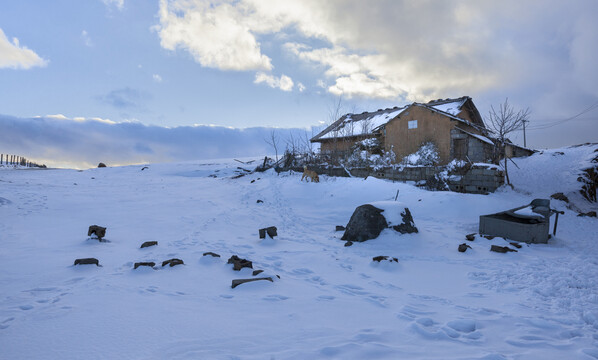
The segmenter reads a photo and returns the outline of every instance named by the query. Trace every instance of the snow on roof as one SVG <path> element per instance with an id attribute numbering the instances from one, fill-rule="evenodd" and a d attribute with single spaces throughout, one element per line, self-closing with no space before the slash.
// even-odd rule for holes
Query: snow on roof
<path id="1" fill-rule="evenodd" d="M 462 107 L 469 98 L 466 96 L 459 98 L 455 99 L 435 100 L 428 102 L 426 105 L 440 111 L 448 113 L 456 117 L 461 111 Z"/>
<path id="2" fill-rule="evenodd" d="M 357 136 L 372 134 L 374 130 L 387 123 L 401 113 L 408 106 L 383 109 L 381 109 L 375 112 L 364 112 L 360 114 L 347 114 L 317 136 L 313 139 L 324 139 Z"/>
<path id="3" fill-rule="evenodd" d="M 462 111 L 463 105 L 471 98 L 467 96 L 451 99 L 450 98 L 444 99 L 433 100 L 426 103 L 415 103 L 401 107 L 397 107 L 386 109 L 381 109 L 375 112 L 366 112 L 359 114 L 346 114 L 334 123 L 310 140 L 315 141 L 325 139 L 342 138 L 372 134 L 381 127 L 385 125 L 391 120 L 399 115 L 407 108 L 411 106 L 420 106 L 442 114 L 454 120 L 456 120 L 484 131 L 484 127 L 461 118 L 456 115 Z M 487 142 L 487 137 L 485 140 L 480 138 L 480 140 Z"/>
<path id="4" fill-rule="evenodd" d="M 475 134 L 464 130 L 458 127 L 455 128 L 470 136 L 474 137 L 483 142 L 487 143 L 491 145 L 495 145 L 494 142 L 487 137 L 482 135 Z"/>

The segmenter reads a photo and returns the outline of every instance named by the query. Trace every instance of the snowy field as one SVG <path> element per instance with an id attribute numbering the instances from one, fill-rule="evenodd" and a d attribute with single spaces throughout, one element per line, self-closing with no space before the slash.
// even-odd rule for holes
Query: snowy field
<path id="1" fill-rule="evenodd" d="M 151 165 L 84 170 L 0 170 L 0 359 L 493 359 L 598 359 L 598 219 L 578 216 L 561 201 L 551 200 L 552 207 L 566 212 L 559 217 L 557 236 L 546 245 L 524 245 L 518 252 L 501 254 L 488 251 L 491 245 L 508 245 L 501 237 L 490 240 L 477 236 L 466 253 L 456 251 L 467 235 L 478 231 L 478 216 L 520 206 L 558 191 L 574 193 L 578 167 L 587 163 L 592 149 L 568 151 L 563 160 L 549 152 L 517 162 L 521 170 L 511 167 L 515 190 L 504 188 L 489 196 L 425 191 L 411 185 L 374 179 L 320 177 L 321 183 L 300 182 L 301 174 L 255 173 L 233 180 L 238 167 L 255 168 L 230 160 Z M 420 233 L 404 235 L 386 229 L 378 239 L 345 247 L 334 227 L 346 224 L 356 206 L 375 201 L 394 200 L 398 189 L 398 200 L 409 207 Z M 260 276 L 281 276 L 273 282 L 259 281 L 231 288 L 232 279 L 253 277 L 249 268 L 236 272 L 226 261 L 232 254 L 253 261 L 253 268 L 265 270 Z M 93 224 L 107 227 L 106 243 L 88 238 L 86 229 Z M 278 238 L 259 240 L 258 228 L 277 226 Z M 76 258 L 96 257 L 102 266 L 72 264 Z M 181 258 L 186 265 L 161 268 L 162 260 Z M 156 269 L 143 267 L 133 270 L 134 262 L 156 261 Z M 395 257 L 400 261 L 376 263 L 371 258 L 380 255 Z M 139 249 L 144 241 L 159 241 L 157 246 Z M 220 259 L 201 255 L 209 251 L 221 254 Z"/>

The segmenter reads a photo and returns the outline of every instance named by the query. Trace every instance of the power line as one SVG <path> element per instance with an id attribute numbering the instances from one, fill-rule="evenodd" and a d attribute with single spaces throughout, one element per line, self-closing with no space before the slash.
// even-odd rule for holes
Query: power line
<path id="1" fill-rule="evenodd" d="M 598 99 L 597 101 L 579 113 L 566 119 L 555 121 L 541 125 L 533 126 L 528 127 L 526 130 L 540 130 L 547 129 L 554 126 L 568 122 L 574 120 L 583 115 L 593 110 L 598 108 Z"/>

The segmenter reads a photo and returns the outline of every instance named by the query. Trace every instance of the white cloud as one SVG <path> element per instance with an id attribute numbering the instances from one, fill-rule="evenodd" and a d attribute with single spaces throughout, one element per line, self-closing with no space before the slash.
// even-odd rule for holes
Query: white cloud
<path id="1" fill-rule="evenodd" d="M 47 65 L 47 61 L 43 59 L 33 51 L 24 46 L 21 46 L 17 38 L 13 38 L 12 42 L 9 41 L 2 29 L 0 29 L 0 68 L 27 69 L 37 66 L 43 67 Z"/>
<path id="2" fill-rule="evenodd" d="M 204 0 L 161 0 L 159 33 L 163 47 L 172 50 L 179 48 L 187 50 L 201 65 L 225 70 L 244 70 L 271 71 L 274 62 L 260 45 L 260 40 L 268 34 L 268 50 L 284 41 L 287 53 L 311 65 L 316 78 L 323 76 L 327 91 L 335 94 L 373 98 L 415 100 L 420 101 L 438 97 L 497 93 L 520 97 L 529 104 L 544 96 L 538 89 L 549 88 L 558 96 L 574 93 L 579 98 L 596 94 L 598 43 L 596 39 L 598 23 L 592 17 L 598 10 L 598 2 L 582 0 L 549 3 L 508 0 L 499 3 L 462 0 L 448 2 L 384 0 L 365 2 L 361 0 L 297 0 L 275 1 L 251 0 L 223 0 L 215 3 Z M 567 85 L 556 90 L 556 83 Z"/>
<path id="3" fill-rule="evenodd" d="M 255 77 L 254 83 L 259 84 L 264 83 L 273 88 L 279 88 L 279 89 L 287 92 L 292 90 L 294 86 L 293 80 L 289 76 L 283 75 L 279 78 L 278 78 L 270 74 L 267 74 L 263 72 L 258 72 Z"/>
<path id="4" fill-rule="evenodd" d="M 83 41 L 86 46 L 91 47 L 93 46 L 93 44 L 89 35 L 87 31 L 85 30 L 83 30 L 81 34 L 81 37 Z"/>
<path id="5" fill-rule="evenodd" d="M 297 85 L 297 87 L 300 93 L 301 92 L 302 92 L 306 90 L 306 88 L 303 84 L 299 82 Z"/>
<path id="6" fill-rule="evenodd" d="M 113 6 L 117 8 L 118 10 L 122 11 L 124 7 L 124 0 L 102 0 L 105 5 L 109 7 Z"/>
<path id="7" fill-rule="evenodd" d="M 155 82 L 160 83 L 163 81 L 162 77 L 158 74 L 153 74 L 152 77 Z"/>
<path id="8" fill-rule="evenodd" d="M 169 50 L 175 50 L 181 48 L 189 52 L 202 66 L 215 68 L 223 70 L 272 70 L 271 59 L 261 53 L 260 46 L 252 30 L 255 24 L 251 24 L 252 19 L 246 17 L 246 10 L 241 3 L 237 6 L 224 2 L 213 5 L 206 1 L 199 0 L 193 1 L 161 0 L 159 13 L 160 17 L 160 25 L 156 28 L 161 40 L 161 46 Z"/>

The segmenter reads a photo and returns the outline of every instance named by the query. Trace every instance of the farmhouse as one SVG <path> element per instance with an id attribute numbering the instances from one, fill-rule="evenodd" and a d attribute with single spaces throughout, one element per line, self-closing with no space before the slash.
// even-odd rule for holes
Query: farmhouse
<path id="1" fill-rule="evenodd" d="M 432 100 L 426 103 L 415 103 L 402 107 L 397 107 L 358 114 L 346 114 L 310 140 L 312 142 L 321 144 L 320 153 L 336 155 L 348 152 L 357 142 L 367 139 L 376 139 L 385 151 L 395 153 L 397 161 L 415 152 L 426 142 L 433 142 L 438 148 L 441 165 L 446 164 L 453 159 L 467 160 L 471 162 L 489 162 L 496 158 L 496 141 L 489 136 L 489 131 L 486 127 L 478 110 L 470 97 L 465 96 L 460 98 Z M 510 144 L 506 151 L 510 154 L 530 155 L 532 151 Z"/>

